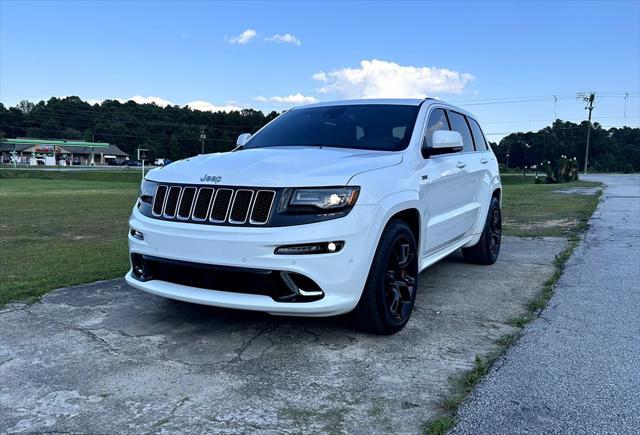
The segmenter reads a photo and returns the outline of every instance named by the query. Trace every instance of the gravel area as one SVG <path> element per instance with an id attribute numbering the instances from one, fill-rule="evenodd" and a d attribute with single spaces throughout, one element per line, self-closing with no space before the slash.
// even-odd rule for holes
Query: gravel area
<path id="1" fill-rule="evenodd" d="M 590 222 L 589 230 L 571 258 L 551 300 L 539 318 L 525 328 L 521 337 L 497 363 L 460 409 L 453 434 L 594 433 L 637 434 L 640 430 L 640 176 L 589 176 L 582 179 L 605 182 L 603 200 Z"/>

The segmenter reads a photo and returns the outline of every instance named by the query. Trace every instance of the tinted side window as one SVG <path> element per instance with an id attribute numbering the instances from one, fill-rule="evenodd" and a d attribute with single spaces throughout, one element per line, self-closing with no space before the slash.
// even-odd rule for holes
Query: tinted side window
<path id="1" fill-rule="evenodd" d="M 445 110 L 437 108 L 433 110 L 430 114 L 425 135 L 426 142 L 428 146 L 432 146 L 432 140 L 433 132 L 439 130 L 450 130 L 449 122 L 448 121 Z"/>
<path id="2" fill-rule="evenodd" d="M 468 121 L 471 128 L 476 148 L 476 150 L 481 151 L 489 150 L 487 145 L 486 140 L 481 130 L 479 124 L 475 120 L 471 118 L 467 118 Z"/>
<path id="3" fill-rule="evenodd" d="M 451 124 L 452 130 L 456 131 L 461 134 L 463 142 L 464 149 L 462 150 L 465 152 L 473 152 L 474 148 L 472 136 L 467 123 L 465 119 L 464 115 L 460 114 L 456 112 L 450 111 L 449 113 L 449 117 Z"/>

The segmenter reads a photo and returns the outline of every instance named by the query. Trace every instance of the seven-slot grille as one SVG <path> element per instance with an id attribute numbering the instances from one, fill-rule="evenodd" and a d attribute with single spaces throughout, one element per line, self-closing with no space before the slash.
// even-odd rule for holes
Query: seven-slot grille
<path id="1" fill-rule="evenodd" d="M 152 205 L 152 215 L 155 217 L 174 220 L 215 223 L 243 224 L 247 223 L 257 225 L 266 224 L 269 220 L 276 192 L 272 190 L 267 190 L 244 188 L 235 189 L 223 187 L 216 188 L 210 187 L 182 186 L 172 185 L 157 185 Z"/>

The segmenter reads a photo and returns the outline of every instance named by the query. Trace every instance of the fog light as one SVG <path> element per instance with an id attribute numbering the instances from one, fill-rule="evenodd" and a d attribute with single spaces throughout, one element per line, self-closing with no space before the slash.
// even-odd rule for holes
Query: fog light
<path id="1" fill-rule="evenodd" d="M 344 242 L 340 241 L 334 242 L 324 242 L 307 244 L 293 245 L 288 245 L 277 247 L 274 252 L 276 255 L 300 255 L 315 254 L 334 253 L 340 251 L 344 245 Z"/>
<path id="2" fill-rule="evenodd" d="M 142 232 L 139 231 L 132 228 L 131 227 L 130 233 L 133 238 L 143 241 L 144 240 L 144 236 Z"/>
<path id="3" fill-rule="evenodd" d="M 135 253 L 131 255 L 131 263 L 132 267 L 133 275 L 138 278 L 143 279 L 145 278 L 145 270 L 143 256 L 140 254 Z"/>

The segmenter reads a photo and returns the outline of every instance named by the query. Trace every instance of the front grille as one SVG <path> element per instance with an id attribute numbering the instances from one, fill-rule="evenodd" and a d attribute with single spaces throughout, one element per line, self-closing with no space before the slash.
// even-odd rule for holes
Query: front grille
<path id="1" fill-rule="evenodd" d="M 167 186 L 161 185 L 157 187 L 154 197 L 152 212 L 154 216 L 161 216 L 164 206 L 164 201 L 166 197 Z"/>
<path id="2" fill-rule="evenodd" d="M 195 187 L 185 187 L 182 192 L 182 195 L 178 211 L 178 219 L 185 220 L 190 219 L 193 203 L 197 190 Z"/>
<path id="3" fill-rule="evenodd" d="M 174 218 L 175 216 L 182 188 L 178 186 L 169 187 L 163 213 L 163 217 L 168 218 Z"/>
<path id="4" fill-rule="evenodd" d="M 195 205 L 192 214 L 192 220 L 203 221 L 207 219 L 208 213 L 211 201 L 213 197 L 214 189 L 212 188 L 200 188 L 197 195 Z"/>
<path id="5" fill-rule="evenodd" d="M 216 224 L 249 225 L 264 225 L 268 223 L 276 195 L 276 191 L 256 188 L 205 187 L 169 185 L 159 185 L 156 190 L 152 204 L 152 216 L 164 219 Z"/>
<path id="6" fill-rule="evenodd" d="M 241 224 L 246 222 L 249 210 L 253 196 L 253 191 L 244 189 L 239 189 L 235 193 L 230 215 L 229 220 L 230 223 Z"/>
<path id="7" fill-rule="evenodd" d="M 253 224 L 265 224 L 268 220 L 270 216 L 271 209 L 273 201 L 275 197 L 275 192 L 271 191 L 261 190 L 256 194 L 256 198 L 254 202 L 251 214 L 250 221 Z"/>
<path id="8" fill-rule="evenodd" d="M 212 222 L 222 223 L 226 220 L 232 196 L 233 196 L 233 190 L 229 189 L 218 189 L 215 197 L 214 202 L 211 213 L 210 220 Z"/>

